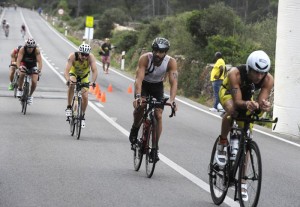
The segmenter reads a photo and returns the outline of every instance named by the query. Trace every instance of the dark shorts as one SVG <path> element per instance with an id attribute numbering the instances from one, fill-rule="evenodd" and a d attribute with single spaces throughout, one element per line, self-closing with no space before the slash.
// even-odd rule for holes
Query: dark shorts
<path id="1" fill-rule="evenodd" d="M 154 83 L 150 83 L 146 81 L 143 81 L 142 85 L 142 89 L 141 96 L 146 97 L 150 95 L 151 96 L 152 96 L 158 100 L 163 100 L 164 98 L 164 91 L 163 82 Z M 162 109 L 165 107 L 163 106 L 158 107 Z"/>

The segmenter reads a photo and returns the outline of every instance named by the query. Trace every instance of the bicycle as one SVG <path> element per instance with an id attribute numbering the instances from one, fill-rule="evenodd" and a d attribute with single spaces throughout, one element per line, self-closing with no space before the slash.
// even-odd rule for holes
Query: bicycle
<path id="1" fill-rule="evenodd" d="M 79 139 L 80 139 L 81 129 L 82 120 L 83 116 L 82 107 L 82 90 L 84 87 L 88 87 L 91 85 L 88 83 L 81 83 L 81 78 L 77 76 L 77 80 L 75 84 L 74 90 L 74 94 L 72 100 L 71 108 L 72 114 L 71 116 L 68 116 L 66 121 L 68 121 L 70 126 L 70 133 L 72 137 L 76 131 L 76 138 Z M 68 83 L 71 84 L 73 83 Z"/>
<path id="2" fill-rule="evenodd" d="M 25 74 L 23 86 L 23 94 L 19 99 L 21 102 L 22 110 L 21 112 L 25 115 L 27 110 L 28 100 L 29 95 L 29 91 L 31 87 L 31 79 L 32 79 L 31 75 L 34 74 L 39 74 L 37 67 L 34 67 L 30 70 L 23 66 L 24 71 L 25 69 Z M 39 81 L 39 78 L 38 79 Z"/>
<path id="3" fill-rule="evenodd" d="M 275 118 L 274 120 L 262 118 L 260 119 L 257 114 L 253 114 L 243 117 L 232 118 L 233 124 L 230 133 L 230 137 L 236 135 L 239 140 L 238 150 L 235 159 L 230 159 L 231 155 L 230 146 L 227 147 L 227 163 L 223 168 L 216 163 L 215 156 L 218 139 L 215 142 L 212 151 L 210 162 L 208 169 L 210 189 L 212 199 L 215 204 L 219 205 L 224 201 L 229 187 L 234 186 L 234 200 L 239 202 L 241 207 L 248 206 L 255 207 L 258 203 L 260 194 L 262 178 L 262 164 L 260 151 L 257 143 L 253 141 L 253 137 L 250 124 L 257 123 L 275 123 L 273 130 L 275 129 L 278 118 Z M 248 199 L 243 200 L 242 197 L 245 190 L 247 190 L 248 195 Z M 240 127 L 239 123 L 243 123 L 245 127 Z"/>
<path id="4" fill-rule="evenodd" d="M 15 68 L 14 77 L 12 83 L 11 83 L 13 87 L 14 96 L 16 99 L 17 95 L 16 97 L 18 85 L 19 73 L 17 66 L 18 65 L 12 64 L 8 67 L 13 67 Z"/>
<path id="5" fill-rule="evenodd" d="M 157 152 L 157 148 L 153 148 L 153 145 L 156 146 L 158 145 L 157 132 L 157 121 L 154 114 L 155 108 L 162 105 L 166 105 L 171 107 L 172 111 L 170 117 L 176 116 L 175 111 L 171 103 L 167 103 L 168 98 L 165 98 L 161 101 L 157 101 L 154 97 L 150 96 L 143 100 L 141 104 L 146 104 L 143 117 L 140 122 L 140 130 L 139 128 L 137 143 L 133 145 L 133 155 L 134 167 L 135 171 L 139 171 L 142 161 L 144 153 L 145 155 L 146 174 L 148 178 L 151 178 L 154 172 L 155 167 L 157 160 L 156 161 Z"/>

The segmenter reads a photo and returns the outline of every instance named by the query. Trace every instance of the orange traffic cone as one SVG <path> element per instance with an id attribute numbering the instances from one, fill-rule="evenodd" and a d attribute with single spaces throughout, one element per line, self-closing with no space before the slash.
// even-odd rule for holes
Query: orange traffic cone
<path id="1" fill-rule="evenodd" d="M 100 89 L 97 95 L 96 94 L 96 99 L 99 101 L 101 101 L 101 91 Z"/>
<path id="2" fill-rule="evenodd" d="M 106 95 L 104 91 L 101 95 L 101 97 L 100 101 L 104 103 L 106 102 Z"/>
<path id="3" fill-rule="evenodd" d="M 131 94 L 132 92 L 132 85 L 130 84 L 127 90 L 127 93 Z"/>
<path id="4" fill-rule="evenodd" d="M 108 88 L 107 89 L 108 92 L 112 92 L 112 84 L 109 84 Z"/>

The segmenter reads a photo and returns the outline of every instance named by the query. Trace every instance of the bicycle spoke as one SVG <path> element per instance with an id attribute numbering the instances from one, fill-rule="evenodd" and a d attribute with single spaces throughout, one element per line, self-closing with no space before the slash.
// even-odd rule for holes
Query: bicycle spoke
<path id="1" fill-rule="evenodd" d="M 254 141 L 250 142 L 248 148 L 246 155 L 243 159 L 240 171 L 239 180 L 239 192 L 240 202 L 241 206 L 256 206 L 258 202 L 260 194 L 262 175 L 262 169 L 261 158 L 258 146 L 257 145 Z M 245 189 L 243 189 L 241 184 L 245 184 L 247 185 L 247 189 L 246 190 L 248 195 L 248 200 L 244 199 L 243 198 L 243 193 Z M 244 197 L 245 198 L 245 194 Z"/>

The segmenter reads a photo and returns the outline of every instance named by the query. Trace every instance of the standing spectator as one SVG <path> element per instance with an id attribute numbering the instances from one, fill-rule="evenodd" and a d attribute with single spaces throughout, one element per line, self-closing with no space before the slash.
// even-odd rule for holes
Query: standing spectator
<path id="1" fill-rule="evenodd" d="M 105 40 L 103 44 L 101 45 L 100 50 L 100 54 L 102 57 L 103 71 L 107 74 L 108 74 L 108 70 L 110 65 L 110 50 L 112 49 L 111 47 L 110 40 L 109 38 L 105 38 Z"/>
<path id="2" fill-rule="evenodd" d="M 223 60 L 221 52 L 216 52 L 215 55 L 215 61 L 216 61 L 212 70 L 210 80 L 212 83 L 213 90 L 214 102 L 213 108 L 208 109 L 213 112 L 219 111 L 218 110 L 218 104 L 220 103 L 219 96 L 219 90 L 224 79 L 225 67 L 225 61 Z"/>

